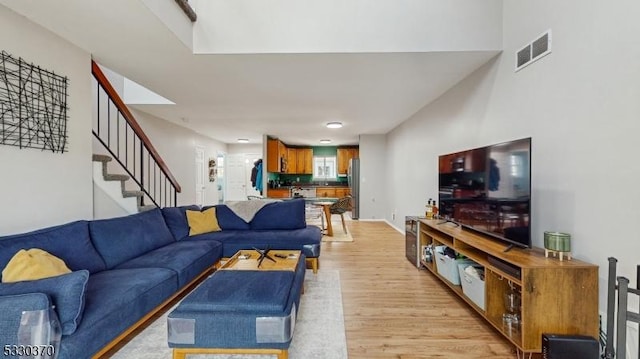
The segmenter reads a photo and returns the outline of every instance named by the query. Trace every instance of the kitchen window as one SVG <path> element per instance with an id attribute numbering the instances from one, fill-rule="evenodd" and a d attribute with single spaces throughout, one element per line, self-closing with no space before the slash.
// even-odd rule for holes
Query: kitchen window
<path id="1" fill-rule="evenodd" d="M 313 156 L 313 180 L 336 180 L 336 165 L 337 161 L 335 156 L 331 157 L 317 156 Z"/>

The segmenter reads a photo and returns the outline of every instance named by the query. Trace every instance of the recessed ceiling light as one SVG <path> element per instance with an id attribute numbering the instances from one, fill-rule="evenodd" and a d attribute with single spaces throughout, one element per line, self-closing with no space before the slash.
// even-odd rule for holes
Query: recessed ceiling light
<path id="1" fill-rule="evenodd" d="M 240 138 L 236 141 L 239 143 L 249 143 L 249 139 L 244 138 Z"/>
<path id="2" fill-rule="evenodd" d="M 329 139 L 321 139 L 319 142 L 323 144 L 326 144 L 331 143 L 331 140 Z"/>
<path id="3" fill-rule="evenodd" d="M 343 126 L 341 122 L 330 122 L 326 124 L 327 129 L 328 128 L 341 128 Z"/>

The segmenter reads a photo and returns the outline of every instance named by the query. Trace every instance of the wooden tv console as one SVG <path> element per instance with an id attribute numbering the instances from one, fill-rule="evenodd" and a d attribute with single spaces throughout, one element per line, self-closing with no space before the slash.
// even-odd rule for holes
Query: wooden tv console
<path id="1" fill-rule="evenodd" d="M 598 266 L 577 260 L 561 261 L 555 258 L 545 258 L 544 251 L 539 248 L 526 249 L 516 248 L 504 253 L 507 244 L 475 232 L 461 228 L 452 223 L 444 223 L 440 220 L 430 220 L 422 219 L 420 238 L 421 246 L 431 245 L 436 246 L 445 245 L 483 266 L 485 270 L 485 309 L 480 308 L 464 294 L 460 286 L 454 285 L 438 273 L 434 260 L 427 262 L 422 258 L 421 263 L 481 315 L 490 324 L 522 352 L 541 353 L 541 333 L 587 335 L 597 339 L 599 335 L 598 292 Z M 502 314 L 506 312 L 504 295 L 509 289 L 510 281 L 521 292 L 521 325 L 514 327 L 503 324 Z M 495 265 L 495 260 L 490 263 L 491 257 L 501 260 L 506 266 Z"/>

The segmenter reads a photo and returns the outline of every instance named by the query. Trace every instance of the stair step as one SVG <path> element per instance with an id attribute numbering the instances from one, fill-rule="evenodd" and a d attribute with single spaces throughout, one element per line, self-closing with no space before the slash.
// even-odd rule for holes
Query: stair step
<path id="1" fill-rule="evenodd" d="M 106 155 L 98 154 L 93 154 L 92 157 L 92 161 L 99 162 L 108 162 L 112 161 L 112 157 Z"/>
<path id="2" fill-rule="evenodd" d="M 146 205 L 144 206 L 139 206 L 138 208 L 140 213 L 141 212 L 147 211 L 157 208 L 155 205 Z"/>
<path id="3" fill-rule="evenodd" d="M 129 179 L 130 178 L 128 175 L 120 174 L 105 174 L 107 175 L 103 175 L 104 180 L 107 181 L 125 181 Z"/>
<path id="4" fill-rule="evenodd" d="M 143 197 L 144 195 L 145 194 L 141 191 L 123 191 L 122 193 L 123 197 Z"/>

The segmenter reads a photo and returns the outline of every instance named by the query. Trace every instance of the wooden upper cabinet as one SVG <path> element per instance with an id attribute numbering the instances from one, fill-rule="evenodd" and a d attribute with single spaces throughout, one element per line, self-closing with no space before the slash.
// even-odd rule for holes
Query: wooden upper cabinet
<path id="1" fill-rule="evenodd" d="M 298 174 L 313 174 L 313 163 L 312 165 L 313 157 L 313 150 L 310 148 L 298 148 L 296 152 L 297 158 L 297 162 L 296 166 Z"/>
<path id="2" fill-rule="evenodd" d="M 288 165 L 287 156 L 287 149 L 285 145 L 282 141 L 278 141 L 278 151 L 280 159 L 280 172 L 286 172 L 287 170 Z"/>
<path id="3" fill-rule="evenodd" d="M 272 139 L 267 139 L 267 172 L 280 172 L 280 163 L 278 151 L 278 140 Z"/>
<path id="4" fill-rule="evenodd" d="M 359 148 L 337 148 L 337 173 L 340 175 L 347 175 L 348 171 L 350 159 L 355 158 L 359 158 Z"/>
<path id="5" fill-rule="evenodd" d="M 287 160 L 286 173 L 289 174 L 295 174 L 300 173 L 297 165 L 298 163 L 297 159 L 298 155 L 298 150 L 295 148 L 287 148 L 286 150 L 287 156 Z"/>
<path id="6" fill-rule="evenodd" d="M 287 158 L 286 147 L 280 140 L 274 139 L 267 139 L 267 172 L 282 172 L 286 171 Z"/>
<path id="7" fill-rule="evenodd" d="M 287 147 L 282 141 L 275 139 L 268 139 L 267 146 L 267 171 L 272 172 L 292 174 L 313 174 L 313 150 L 310 148 L 303 148 Z"/>

